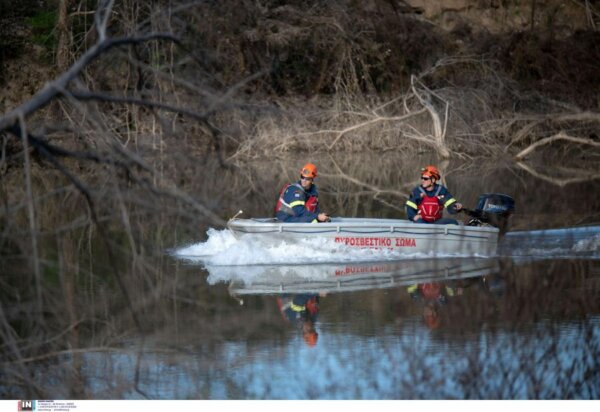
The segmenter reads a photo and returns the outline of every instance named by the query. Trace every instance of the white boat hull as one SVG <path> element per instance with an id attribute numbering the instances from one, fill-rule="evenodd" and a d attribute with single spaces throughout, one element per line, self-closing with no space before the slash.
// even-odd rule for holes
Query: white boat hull
<path id="1" fill-rule="evenodd" d="M 283 223 L 271 218 L 261 219 L 233 219 L 228 222 L 228 227 L 236 238 L 250 235 L 288 241 L 315 237 L 329 239 L 333 242 L 355 248 L 384 249 L 396 250 L 408 254 L 434 254 L 470 256 L 490 256 L 496 253 L 499 231 L 496 227 L 481 227 L 458 225 L 415 224 L 406 220 L 386 219 L 334 218 L 329 223 Z"/>

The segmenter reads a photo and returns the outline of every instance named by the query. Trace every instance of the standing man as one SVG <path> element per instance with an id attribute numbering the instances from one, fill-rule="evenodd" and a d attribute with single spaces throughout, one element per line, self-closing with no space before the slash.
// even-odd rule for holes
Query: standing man
<path id="1" fill-rule="evenodd" d="M 443 209 L 447 208 L 450 214 L 454 214 L 462 209 L 462 205 L 455 200 L 446 187 L 437 184 L 441 177 L 439 171 L 435 166 L 429 165 L 421 170 L 421 184 L 414 189 L 406 203 L 407 218 L 416 223 L 454 224 L 458 225 L 456 219 L 442 218 Z"/>
<path id="2" fill-rule="evenodd" d="M 328 215 L 320 212 L 318 201 L 318 194 L 316 186 L 312 183 L 317 176 L 317 167 L 313 164 L 308 162 L 301 170 L 300 180 L 298 182 L 284 186 L 280 194 L 275 210 L 276 217 L 279 221 L 286 222 L 304 222 L 309 223 L 326 222 L 330 220 Z"/>

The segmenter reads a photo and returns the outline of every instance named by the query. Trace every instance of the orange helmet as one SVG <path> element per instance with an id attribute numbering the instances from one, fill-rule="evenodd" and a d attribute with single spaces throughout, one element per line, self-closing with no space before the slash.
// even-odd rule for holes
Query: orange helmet
<path id="1" fill-rule="evenodd" d="M 425 323 L 430 330 L 436 329 L 440 327 L 441 323 L 441 318 L 437 307 L 432 302 L 428 302 L 423 309 L 423 318 Z"/>
<path id="2" fill-rule="evenodd" d="M 318 339 L 318 334 L 316 331 L 312 330 L 303 334 L 303 338 L 307 346 L 312 347 L 316 346 Z"/>
<path id="3" fill-rule="evenodd" d="M 422 176 L 425 176 L 432 177 L 437 180 L 440 180 L 441 175 L 440 175 L 439 171 L 436 167 L 432 165 L 429 165 L 421 169 Z"/>
<path id="4" fill-rule="evenodd" d="M 315 165 L 311 163 L 306 163 L 301 170 L 301 176 L 306 177 L 313 178 L 317 177 L 317 169 Z"/>
<path id="5" fill-rule="evenodd" d="M 428 328 L 431 330 L 439 328 L 441 324 L 441 320 L 438 314 L 427 314 L 429 315 L 424 315 L 424 321 Z"/>

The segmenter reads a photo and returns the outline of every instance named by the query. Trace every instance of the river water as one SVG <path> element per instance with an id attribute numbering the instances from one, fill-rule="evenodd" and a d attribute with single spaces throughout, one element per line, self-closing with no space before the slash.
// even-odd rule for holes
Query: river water
<path id="1" fill-rule="evenodd" d="M 481 192 L 509 193 L 518 202 L 511 229 L 501 240 L 497 252 L 489 256 L 402 256 L 354 250 L 313 240 L 291 244 L 262 244 L 258 239 L 235 239 L 225 228 L 212 225 L 189 227 L 185 219 L 170 220 L 161 226 L 162 235 L 139 235 L 140 249 L 133 257 L 124 250 L 118 258 L 130 304 L 116 283 L 103 275 L 114 270 L 93 259 L 73 258 L 79 270 L 58 270 L 54 277 L 54 310 L 48 313 L 42 329 L 17 323 L 29 303 L 16 300 L 2 306 L 9 321 L 20 338 L 3 342 L 4 355 L 20 345 L 22 356 L 4 361 L 0 389 L 4 398 L 111 399 L 598 399 L 600 395 L 600 206 L 598 181 L 559 185 L 503 164 L 486 170 L 466 163 L 447 168 L 454 171 L 447 183 L 457 198 L 472 207 Z M 419 175 L 407 177 L 415 166 L 384 159 L 361 174 L 351 174 L 352 163 L 329 162 L 318 179 L 324 204 L 338 216 L 400 217 L 404 199 L 397 193 L 407 193 Z M 279 186 L 294 175 L 282 166 L 272 165 L 268 175 L 260 164 L 240 174 L 220 177 L 233 191 L 213 196 L 226 218 L 242 207 L 246 216 L 267 216 Z M 77 238 L 70 243 L 92 248 L 95 240 Z M 67 267 L 68 255 L 55 257 L 59 267 Z M 37 351 L 24 353 L 35 343 Z"/>
<path id="2" fill-rule="evenodd" d="M 288 324 L 285 346 L 264 342 L 255 346 L 243 341 L 230 346 L 222 355 L 232 363 L 233 373 L 226 372 L 212 397 L 228 397 L 226 381 L 233 378 L 244 397 L 257 398 L 462 399 L 597 398 L 600 390 L 596 356 L 600 347 L 600 259 L 600 226 L 510 233 L 501 241 L 497 256 L 486 258 L 427 257 L 387 260 L 378 260 L 359 251 L 345 250 L 342 254 L 321 244 L 312 249 L 309 242 L 300 242 L 291 257 L 285 246 L 265 249 L 253 240 L 235 240 L 228 231 L 210 231 L 207 242 L 178 249 L 173 253 L 193 266 L 198 265 L 207 271 L 207 284 L 227 289 L 229 296 L 240 303 L 239 311 L 251 318 L 260 316 L 265 307 L 281 313 L 281 305 L 291 298 L 293 302 L 318 301 L 318 308 L 313 317 L 316 342 L 308 340 L 302 324 L 307 320 L 288 319 L 284 313 L 279 323 Z"/>

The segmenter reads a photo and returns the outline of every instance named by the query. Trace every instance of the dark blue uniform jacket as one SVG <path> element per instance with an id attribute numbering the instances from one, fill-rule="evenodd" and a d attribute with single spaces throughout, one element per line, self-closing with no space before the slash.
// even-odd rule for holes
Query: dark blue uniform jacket
<path id="1" fill-rule="evenodd" d="M 316 185 L 311 185 L 310 189 L 306 191 L 302 188 L 298 180 L 297 184 L 292 184 L 287 188 L 282 196 L 283 200 L 283 204 L 280 210 L 276 215 L 277 219 L 284 222 L 305 222 L 309 223 L 313 222 L 317 222 L 317 217 L 320 212 L 318 204 L 316 212 L 310 212 L 305 208 L 305 204 L 309 197 L 314 196 L 318 197 Z"/>

